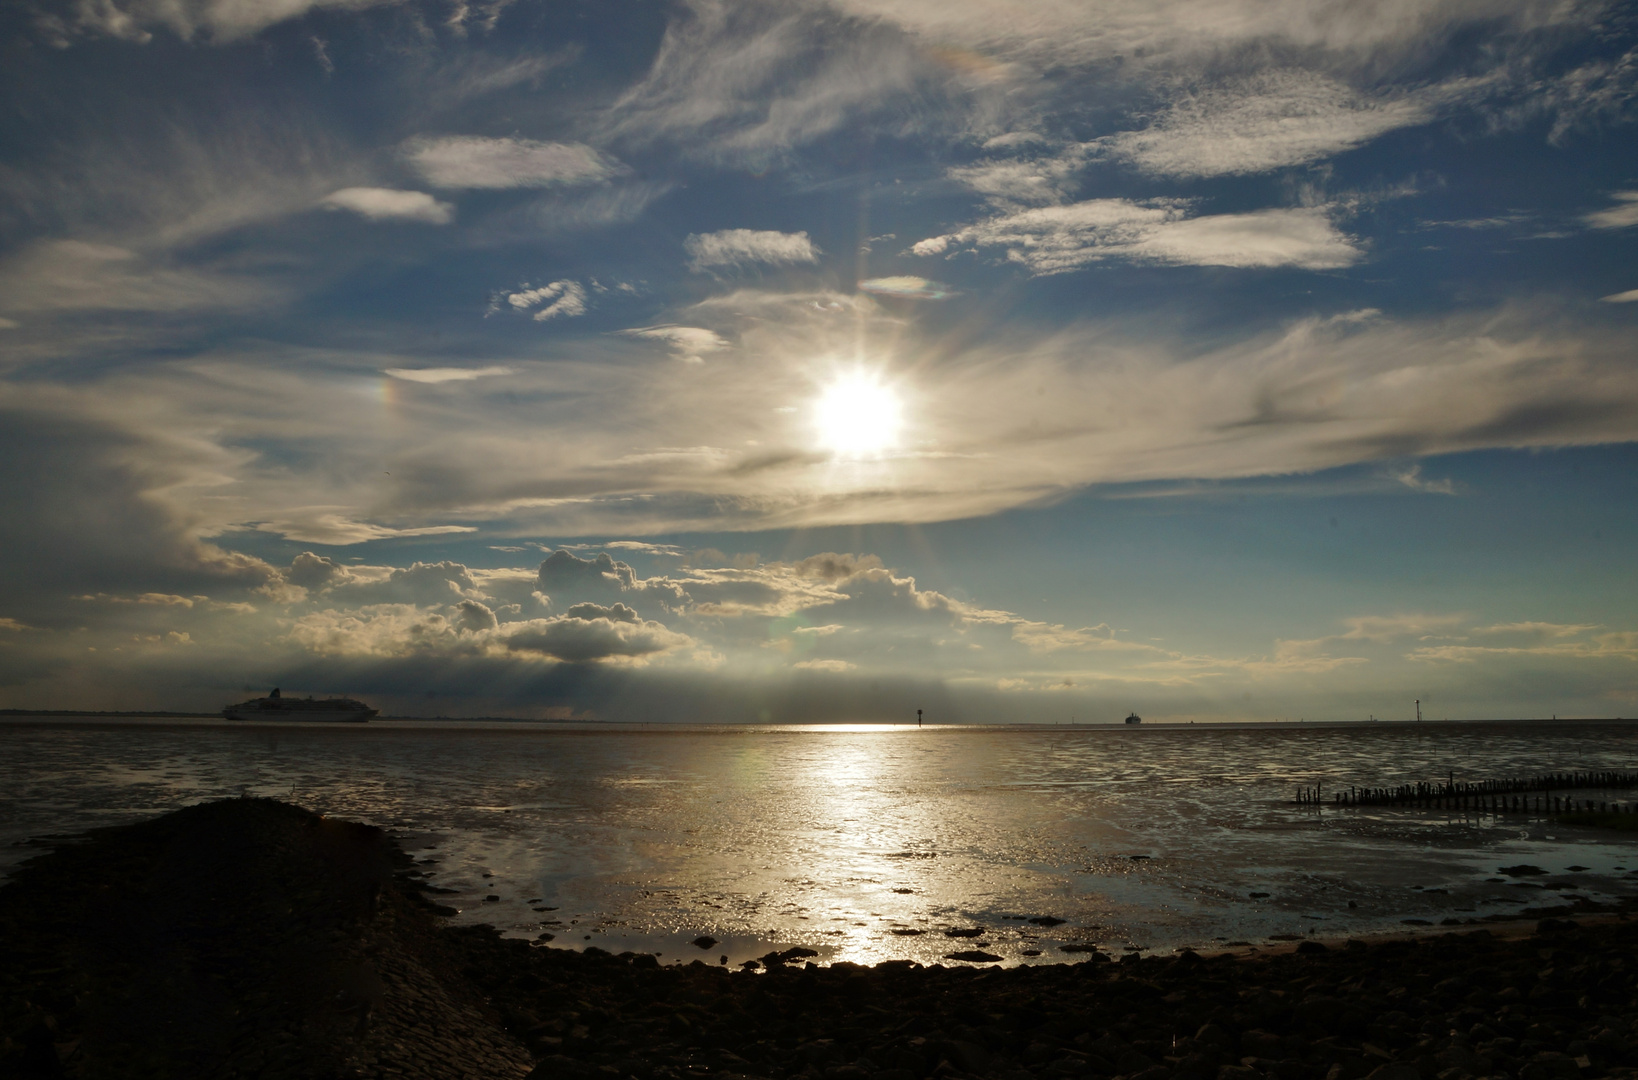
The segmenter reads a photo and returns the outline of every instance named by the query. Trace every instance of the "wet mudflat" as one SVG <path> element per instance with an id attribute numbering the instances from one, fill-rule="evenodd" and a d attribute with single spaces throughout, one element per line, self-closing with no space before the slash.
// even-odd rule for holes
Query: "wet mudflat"
<path id="1" fill-rule="evenodd" d="M 0 893 L 0 1073 L 7 1076 L 506 1077 L 666 1080 L 705 1076 L 869 1080 L 1104 1078 L 1239 1080 L 1462 1080 L 1489 1076 L 1535 1080 L 1638 1076 L 1638 922 L 1616 915 L 1546 919 L 1509 937 L 1502 926 L 1371 943 L 1303 941 L 1288 952 L 1113 959 L 1100 951 L 1080 963 L 1000 968 L 981 960 L 812 967 L 801 949 L 784 949 L 751 965 L 728 966 L 703 948 L 698 962 L 662 967 L 652 955 L 560 950 L 474 926 L 451 927 L 386 834 L 263 799 L 210 803 L 142 824 L 101 831 L 27 864 Z M 958 938 L 949 953 L 982 950 Z"/>

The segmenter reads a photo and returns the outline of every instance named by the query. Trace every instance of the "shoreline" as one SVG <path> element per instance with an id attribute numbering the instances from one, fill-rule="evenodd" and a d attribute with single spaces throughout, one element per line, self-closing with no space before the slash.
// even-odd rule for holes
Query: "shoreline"
<path id="1" fill-rule="evenodd" d="M 501 936 L 492 926 L 452 926 L 388 834 L 268 799 L 236 799 L 190 807 L 147 822 L 96 830 L 27 862 L 0 892 L 0 1072 L 17 1077 L 190 1075 L 681 1080 L 685 1077 L 830 1080 L 1103 1080 L 1406 1080 L 1638 1078 L 1638 922 L 1621 913 L 1424 931 L 1368 941 L 1309 938 L 1247 953 L 1237 950 L 1001 968 L 959 962 L 810 965 L 801 954 L 767 955 L 758 972 L 699 961 L 662 968 L 652 955 L 564 950 Z"/>

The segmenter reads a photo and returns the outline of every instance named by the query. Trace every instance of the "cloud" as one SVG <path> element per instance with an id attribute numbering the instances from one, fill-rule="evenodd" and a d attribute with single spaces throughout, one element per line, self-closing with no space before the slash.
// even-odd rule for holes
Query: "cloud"
<path id="1" fill-rule="evenodd" d="M 515 652 L 534 653 L 569 663 L 586 663 L 614 659 L 640 659 L 683 648 L 694 643 L 687 635 L 673 632 L 658 622 L 601 617 L 587 618 L 566 616 L 558 619 L 533 620 L 505 627 L 502 639 L 506 648 Z"/>
<path id="2" fill-rule="evenodd" d="M 347 583 L 353 579 L 348 569 L 325 556 L 317 555 L 311 552 L 303 552 L 295 557 L 284 576 L 290 584 L 312 591 L 318 591 L 334 585 Z"/>
<path id="3" fill-rule="evenodd" d="M 1409 97 L 1373 101 L 1326 75 L 1298 69 L 1262 71 L 1229 83 L 1192 93 L 1174 101 L 1156 123 L 1145 130 L 1125 132 L 1099 140 L 1100 148 L 1150 174 L 1199 177 L 1256 173 L 1311 162 L 1356 147 L 1390 130 L 1427 122 L 1433 114 L 1425 101 Z"/>
<path id="4" fill-rule="evenodd" d="M 568 618 L 589 621 L 604 619 L 614 622 L 636 623 L 641 620 L 635 610 L 622 603 L 617 603 L 607 607 L 591 602 L 584 602 L 570 606 L 565 614 Z"/>
<path id="5" fill-rule="evenodd" d="M 460 629 L 473 633 L 496 629 L 498 621 L 493 610 L 482 603 L 474 600 L 462 600 L 457 606 L 458 615 L 457 620 Z"/>
<path id="6" fill-rule="evenodd" d="M 369 187 L 351 187 L 338 190 L 325 197 L 320 204 L 328 209 L 353 211 L 372 221 L 396 219 L 418 221 L 434 224 L 447 224 L 453 220 L 453 206 L 422 192 Z"/>
<path id="7" fill-rule="evenodd" d="M 1631 227 L 1638 224 L 1638 191 L 1616 191 L 1610 196 L 1617 201 L 1615 206 L 1583 215 L 1583 220 L 1593 228 L 1604 229 L 1618 229 Z"/>
<path id="8" fill-rule="evenodd" d="M 1422 477 L 1422 466 L 1414 465 L 1409 468 L 1393 473 L 1394 479 L 1401 484 L 1414 490 L 1435 494 L 1453 495 L 1457 493 L 1453 481 L 1447 478 L 1435 480 Z"/>
<path id="9" fill-rule="evenodd" d="M 1638 289 L 1632 289 L 1624 292 L 1608 295 L 1601 298 L 1602 302 L 1617 303 L 1625 303 L 1638 302 Z"/>
<path id="10" fill-rule="evenodd" d="M 992 202 L 998 204 L 1046 205 L 1064 202 L 1075 175 L 1084 164 L 1087 156 L 1086 148 L 1076 145 L 1054 156 L 1023 159 L 989 159 L 971 165 L 952 167 L 948 174 L 953 180 L 990 197 Z"/>
<path id="11" fill-rule="evenodd" d="M 1162 0 L 1146 3 L 1101 3 L 1091 7 L 1077 0 L 1045 0 L 1008 9 L 1001 18 L 991 0 L 842 0 L 843 9 L 863 17 L 889 20 L 928 43 L 964 46 L 1000 60 L 1027 64 L 1032 73 L 1061 65 L 1073 76 L 1096 64 L 1117 61 L 1140 70 L 1165 69 L 1267 50 L 1317 53 L 1333 63 L 1365 68 L 1418 58 L 1461 29 L 1489 25 L 1513 33 L 1552 26 L 1592 25 L 1603 8 L 1566 5 L 1547 0 L 1475 0 L 1463 3 L 1430 3 L 1407 7 L 1392 0 L 1319 0 L 1298 5 L 1254 5 L 1235 0 Z"/>
<path id="12" fill-rule="evenodd" d="M 794 572 L 800 576 L 814 578 L 829 582 L 841 581 L 867 571 L 884 569 L 882 561 L 875 555 L 840 554 L 828 552 L 807 557 L 796 562 L 793 566 Z"/>
<path id="13" fill-rule="evenodd" d="M 728 348 L 729 342 L 712 330 L 696 327 L 665 324 L 656 326 L 624 330 L 618 333 L 638 338 L 662 341 L 670 345 L 674 355 L 687 363 L 704 363 L 704 354 Z"/>
<path id="14" fill-rule="evenodd" d="M 806 232 L 788 233 L 766 230 L 729 229 L 705 234 L 690 234 L 684 241 L 685 249 L 691 257 L 690 267 L 696 271 L 717 267 L 739 268 L 749 264 L 775 264 L 815 263 L 820 250 L 811 242 Z"/>
<path id="15" fill-rule="evenodd" d="M 838 673 L 855 670 L 857 665 L 848 661 L 837 659 L 812 659 L 795 662 L 792 667 L 796 669 Z"/>
<path id="16" fill-rule="evenodd" d="M 559 280 L 537 288 L 532 288 L 525 284 L 520 291 L 504 295 L 506 303 L 515 311 L 524 311 L 543 303 L 547 304 L 533 315 L 534 321 L 548 321 L 559 316 L 572 317 L 584 314 L 587 309 L 587 293 L 585 287 L 575 280 Z"/>
<path id="17" fill-rule="evenodd" d="M 885 127 L 928 121 L 929 99 L 941 83 L 969 81 L 935 63 L 897 28 L 878 18 L 854 19 L 818 4 L 771 5 L 692 0 L 670 22 L 647 76 L 627 90 L 609 111 L 605 122 L 611 138 L 643 144 L 669 141 L 691 156 L 758 166 L 848 125 L 880 118 Z M 962 125 L 953 119 L 947 126 L 952 133 Z"/>
<path id="18" fill-rule="evenodd" d="M 337 546 L 343 546 L 390 538 L 468 533 L 478 531 L 474 526 L 447 525 L 396 527 L 358 520 L 350 516 L 348 507 L 332 506 L 298 506 L 281 509 L 276 516 L 240 523 L 244 527 L 280 535 L 295 541 Z"/>
<path id="19" fill-rule="evenodd" d="M 904 275 L 870 279 L 859 282 L 858 288 L 862 291 L 874 295 L 900 298 L 938 300 L 947 299 L 955 294 L 955 290 L 949 286 L 917 276 Z"/>
<path id="20" fill-rule="evenodd" d="M 954 233 L 920 241 L 911 248 L 913 255 L 930 256 L 971 249 L 1004 248 L 1008 259 L 1021 264 L 1037 275 L 1071 271 L 1099 261 L 1118 259 L 1186 265 L 1262 268 L 1293 266 L 1309 269 L 1341 268 L 1357 262 L 1363 254 L 1354 241 L 1336 229 L 1323 208 L 1274 209 L 1248 213 L 1186 217 L 1186 203 L 1176 200 L 1097 199 L 1063 206 L 1044 207 L 1004 214 Z"/>
<path id="21" fill-rule="evenodd" d="M 449 189 L 545 188 L 600 183 L 630 171 L 620 162 L 585 144 L 545 142 L 519 138 L 491 138 L 470 136 L 412 138 L 403 149 L 410 164 L 433 186 Z"/>
<path id="22" fill-rule="evenodd" d="M 592 558 L 582 559 L 560 548 L 547 557 L 538 568 L 538 581 L 541 589 L 549 593 L 561 589 L 577 590 L 586 588 L 628 590 L 636 587 L 635 573 L 630 564 L 615 560 L 604 551 Z"/>
<path id="23" fill-rule="evenodd" d="M 180 430 L 146 430 L 130 408 L 104 407 L 82 391 L 0 384 L 0 488 L 0 505 L 18 509 L 0 516 L 0 550 L 27 572 L 0 575 L 0 610 L 49 628 L 64 619 L 61 597 L 104 591 L 110 582 L 142 604 L 183 605 L 206 596 L 244 596 L 280 581 L 278 570 L 256 557 L 226 550 L 205 540 L 203 518 L 182 494 L 189 489 L 207 488 L 234 463 L 232 453 Z"/>
<path id="24" fill-rule="evenodd" d="M 0 309 L 16 312 L 63 313 L 81 311 L 181 313 L 220 309 L 240 309 L 265 304 L 277 294 L 266 285 L 238 274 L 212 272 L 185 267 L 169 266 L 124 247 L 74 240 L 41 242 L 0 265 Z"/>
<path id="25" fill-rule="evenodd" d="M 298 18 L 315 9 L 361 9 L 397 1 L 393 0 L 282 0 L 276 3 L 242 3 L 220 0 L 76 0 L 69 15 L 41 15 L 40 20 L 46 30 L 64 43 L 68 33 L 100 34 L 140 43 L 151 41 L 153 29 L 164 29 L 187 41 L 202 36 L 220 44 L 240 40 L 283 21 Z"/>
<path id="26" fill-rule="evenodd" d="M 384 374 L 396 379 L 425 384 L 440 384 L 449 382 L 472 381 L 479 379 L 513 374 L 516 369 L 506 366 L 493 365 L 480 368 L 459 368 L 445 367 L 423 368 L 384 368 Z"/>

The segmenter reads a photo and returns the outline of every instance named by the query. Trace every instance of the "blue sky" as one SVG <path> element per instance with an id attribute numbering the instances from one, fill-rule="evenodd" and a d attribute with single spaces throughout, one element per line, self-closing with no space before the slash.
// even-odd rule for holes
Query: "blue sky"
<path id="1" fill-rule="evenodd" d="M 1638 710 L 1633 573 L 1638 201 L 1638 18 L 1618 3 L 938 2 L 591 4 L 80 0 L 14 6 L 0 21 L 0 395 L 6 571 L 0 582 L 0 706 L 211 709 L 263 686 L 362 696 L 392 711 L 652 719 L 877 720 L 925 707 L 950 720 L 1398 718 L 1420 697 L 1436 716 L 1620 715 Z"/>

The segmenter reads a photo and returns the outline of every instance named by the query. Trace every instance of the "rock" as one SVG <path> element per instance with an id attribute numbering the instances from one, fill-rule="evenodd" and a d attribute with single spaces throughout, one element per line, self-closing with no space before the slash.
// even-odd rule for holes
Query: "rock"
<path id="1" fill-rule="evenodd" d="M 1298 944 L 1295 951 L 1300 954 L 1322 954 L 1330 951 L 1328 947 L 1321 942 L 1312 940 L 1307 940 Z"/>
<path id="2" fill-rule="evenodd" d="M 890 933 L 897 936 L 916 936 L 925 933 L 923 929 L 909 928 L 891 928 Z"/>
<path id="3" fill-rule="evenodd" d="M 1050 916 L 1038 916 L 1027 919 L 1029 923 L 1041 926 L 1048 927 L 1056 926 L 1064 924 L 1067 920 L 1061 918 Z"/>
<path id="4" fill-rule="evenodd" d="M 718 943 L 716 939 L 707 935 L 703 935 L 693 940 L 691 944 L 703 950 L 709 950 Z"/>
<path id="5" fill-rule="evenodd" d="M 1366 1075 L 1365 1080 L 1421 1080 L 1421 1075 L 1416 1066 L 1408 1062 L 1396 1061 L 1382 1065 Z"/>
<path id="6" fill-rule="evenodd" d="M 760 958 L 761 962 L 770 968 L 819 955 L 817 951 L 803 947 L 797 946 L 785 950 L 771 952 Z"/>
<path id="7" fill-rule="evenodd" d="M 484 897 L 482 902 L 487 903 L 499 902 L 501 898 L 496 894 L 489 894 Z"/>
<path id="8" fill-rule="evenodd" d="M 945 955 L 945 959 L 949 959 L 975 963 L 987 963 L 1001 961 L 1003 957 L 975 949 Z"/>
<path id="9" fill-rule="evenodd" d="M 1499 868 L 1499 873 L 1507 876 L 1514 877 L 1543 875 L 1548 872 L 1541 867 L 1528 864 L 1519 864 L 1514 866 Z"/>
<path id="10" fill-rule="evenodd" d="M 944 933 L 946 937 L 955 938 L 975 938 L 985 935 L 985 929 L 975 927 L 973 928 L 955 928 L 947 929 Z"/>

